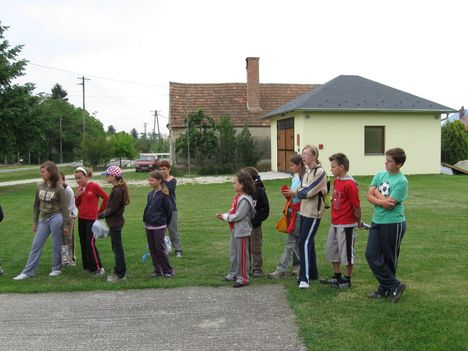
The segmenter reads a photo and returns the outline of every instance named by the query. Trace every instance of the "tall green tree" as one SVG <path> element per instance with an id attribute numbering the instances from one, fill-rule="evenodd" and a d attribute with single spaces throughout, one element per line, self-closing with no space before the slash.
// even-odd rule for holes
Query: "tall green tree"
<path id="1" fill-rule="evenodd" d="M 234 126 L 231 119 L 229 115 L 223 115 L 217 123 L 217 127 L 219 135 L 219 149 L 217 153 L 217 161 L 222 164 L 231 165 L 233 169 L 235 167 L 236 145 L 237 147 L 236 132 Z"/>
<path id="2" fill-rule="evenodd" d="M 136 150 L 133 137 L 129 134 L 125 132 L 120 132 L 115 134 L 110 137 L 111 155 L 112 157 L 119 158 L 120 162 L 120 166 L 122 166 L 121 162 L 122 158 L 133 159 L 137 157 L 137 150 Z"/>
<path id="3" fill-rule="evenodd" d="M 25 59 L 17 59 L 23 45 L 11 47 L 9 43 L 5 38 L 5 33 L 9 27 L 2 26 L 0 21 L 0 126 L 0 149 L 5 162 L 15 159 L 15 155 L 19 155 L 25 148 L 31 144 L 31 137 L 37 125 L 31 126 L 31 121 L 37 101 L 37 97 L 33 96 L 34 85 L 30 83 L 21 85 L 12 83 L 14 79 L 23 75 L 27 62 Z"/>
<path id="4" fill-rule="evenodd" d="M 247 125 L 245 125 L 241 132 L 237 137 L 237 151 L 238 159 L 242 162 L 242 166 L 256 166 L 262 155 L 257 151 L 256 144 L 253 138 Z"/>
<path id="5" fill-rule="evenodd" d="M 107 130 L 107 134 L 112 135 L 116 134 L 116 130 L 113 125 L 109 125 Z"/>
<path id="6" fill-rule="evenodd" d="M 454 164 L 461 160 L 468 160 L 468 132 L 465 127 L 459 120 L 453 122 L 445 124 L 442 128 L 441 143 L 441 157 L 442 161 L 450 164 Z"/>
<path id="7" fill-rule="evenodd" d="M 218 139 L 216 135 L 216 126 L 213 119 L 205 114 L 202 109 L 189 114 L 186 120 L 186 124 L 188 125 L 188 130 L 180 135 L 176 141 L 176 150 L 182 157 L 188 157 L 190 152 L 190 157 L 195 159 L 198 165 L 203 165 L 207 160 L 214 159 L 218 148 Z"/>
<path id="8" fill-rule="evenodd" d="M 56 83 L 52 89 L 51 90 L 51 98 L 54 99 L 59 100 L 68 101 L 67 95 L 69 94 L 64 90 L 60 84 Z"/>

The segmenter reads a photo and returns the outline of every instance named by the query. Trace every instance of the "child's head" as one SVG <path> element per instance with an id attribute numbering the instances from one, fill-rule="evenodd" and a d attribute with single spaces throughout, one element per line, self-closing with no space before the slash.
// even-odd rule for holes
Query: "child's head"
<path id="1" fill-rule="evenodd" d="M 236 174 L 234 178 L 233 188 L 237 193 L 242 192 L 251 195 L 255 192 L 255 185 L 252 178 L 250 174 L 243 170 L 242 170 Z"/>
<path id="2" fill-rule="evenodd" d="M 78 185 L 82 187 L 86 186 L 88 179 L 92 177 L 92 170 L 88 168 L 81 167 L 77 167 L 74 173 L 75 179 Z"/>
<path id="3" fill-rule="evenodd" d="M 302 158 L 304 163 L 308 166 L 312 166 L 316 164 L 320 164 L 320 162 L 318 159 L 319 155 L 319 151 L 317 147 L 313 145 L 307 145 L 303 148 L 302 153 Z"/>
<path id="4" fill-rule="evenodd" d="M 290 167 L 293 173 L 295 173 L 302 174 L 305 169 L 305 165 L 304 163 L 301 155 L 295 154 L 297 155 L 293 155 L 290 159 Z"/>
<path id="5" fill-rule="evenodd" d="M 265 187 L 260 177 L 259 173 L 257 169 L 253 167 L 246 167 L 241 170 L 249 174 L 253 181 L 255 186 L 260 186 L 264 188 L 266 188 Z"/>
<path id="6" fill-rule="evenodd" d="M 148 182 L 151 187 L 156 190 L 160 190 L 167 195 L 169 194 L 168 188 L 167 188 L 164 176 L 163 175 L 159 170 L 156 170 L 149 173 Z"/>
<path id="7" fill-rule="evenodd" d="M 159 170 L 163 175 L 166 179 L 170 174 L 170 171 L 171 167 L 170 163 L 166 160 L 162 160 L 159 165 Z"/>
<path id="8" fill-rule="evenodd" d="M 347 156 L 342 153 L 336 153 L 329 157 L 331 172 L 334 177 L 341 177 L 346 175 L 346 174 L 349 170 L 349 161 L 347 157 Z"/>
<path id="9" fill-rule="evenodd" d="M 405 151 L 401 148 L 393 148 L 386 151 L 386 159 L 385 166 L 387 171 L 391 173 L 398 173 L 400 169 L 404 164 L 406 160 L 406 156 Z"/>
<path id="10" fill-rule="evenodd" d="M 107 168 L 106 171 L 102 173 L 106 178 L 106 180 L 107 182 L 112 184 L 117 183 L 121 180 L 122 180 L 123 173 L 122 169 L 116 166 L 111 166 Z"/>
<path id="11" fill-rule="evenodd" d="M 40 174 L 42 179 L 46 182 L 49 182 L 54 188 L 57 184 L 59 179 L 59 171 L 56 164 L 54 162 L 50 161 L 45 161 L 40 167 Z"/>
<path id="12" fill-rule="evenodd" d="M 59 183 L 63 186 L 65 183 L 65 176 L 63 172 L 61 171 L 59 171 Z"/>

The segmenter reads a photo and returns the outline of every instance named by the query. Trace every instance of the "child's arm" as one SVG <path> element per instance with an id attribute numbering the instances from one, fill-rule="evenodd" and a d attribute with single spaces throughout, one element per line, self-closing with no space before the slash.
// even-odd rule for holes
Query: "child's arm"
<path id="1" fill-rule="evenodd" d="M 247 216 L 250 210 L 250 206 L 251 208 L 249 201 L 245 199 L 242 199 L 238 204 L 236 212 L 233 214 L 226 213 L 222 214 L 222 217 L 224 221 L 231 222 L 237 222 L 241 220 L 246 216 Z"/>
<path id="2" fill-rule="evenodd" d="M 390 197 L 386 197 L 380 198 L 381 195 L 378 190 L 375 186 L 371 186 L 368 191 L 367 195 L 367 199 L 369 203 L 380 206 L 388 210 L 390 210 L 394 208 L 397 203 L 394 199 Z M 376 192 L 380 194 L 378 198 L 375 193 Z"/>

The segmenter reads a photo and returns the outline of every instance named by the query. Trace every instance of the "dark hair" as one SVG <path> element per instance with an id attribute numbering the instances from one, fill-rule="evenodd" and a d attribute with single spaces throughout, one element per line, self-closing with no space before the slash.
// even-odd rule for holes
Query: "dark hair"
<path id="1" fill-rule="evenodd" d="M 253 167 L 246 167 L 241 170 L 246 172 L 250 175 L 256 186 L 260 186 L 266 189 L 266 188 L 264 184 L 261 179 L 257 169 Z"/>
<path id="2" fill-rule="evenodd" d="M 170 163 L 166 160 L 162 160 L 159 164 L 159 167 L 165 167 L 169 169 L 171 168 L 171 167 Z"/>
<path id="3" fill-rule="evenodd" d="M 405 151 L 401 148 L 394 148 L 387 150 L 385 154 L 388 156 L 392 157 L 396 164 L 399 164 L 403 166 L 406 160 L 406 156 Z"/>
<path id="4" fill-rule="evenodd" d="M 334 161 L 339 165 L 344 167 L 346 171 L 349 171 L 349 160 L 346 155 L 345 155 L 342 153 L 337 153 L 335 154 L 334 154 L 329 157 L 329 161 Z"/>
<path id="5" fill-rule="evenodd" d="M 249 195 L 253 195 L 255 192 L 255 185 L 253 180 L 251 176 L 247 171 L 241 170 L 236 175 L 238 181 L 242 186 L 244 192 Z"/>
<path id="6" fill-rule="evenodd" d="M 40 169 L 46 168 L 49 174 L 49 180 L 51 183 L 52 187 L 56 187 L 59 179 L 59 171 L 56 164 L 54 162 L 50 161 L 45 161 L 40 167 Z"/>
<path id="7" fill-rule="evenodd" d="M 306 171 L 306 167 L 304 163 L 301 155 L 297 154 L 296 154 L 292 156 L 291 155 L 290 162 L 293 163 L 293 164 L 301 166 L 301 168 L 299 172 L 299 176 L 302 180 L 302 178 Z"/>
<path id="8" fill-rule="evenodd" d="M 164 194 L 169 195 L 169 190 L 166 184 L 166 181 L 164 177 L 160 171 L 156 170 L 155 170 L 151 172 L 150 171 L 149 177 L 156 179 L 161 181 L 161 190 Z"/>

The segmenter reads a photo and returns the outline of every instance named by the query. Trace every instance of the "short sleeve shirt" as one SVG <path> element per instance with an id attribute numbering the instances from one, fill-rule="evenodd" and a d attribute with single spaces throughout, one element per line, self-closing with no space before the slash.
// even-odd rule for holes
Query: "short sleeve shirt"
<path id="1" fill-rule="evenodd" d="M 403 201 L 405 201 L 408 195 L 408 182 L 405 176 L 400 172 L 396 174 L 391 174 L 386 171 L 381 171 L 375 175 L 371 183 L 371 187 L 376 187 L 382 195 L 387 197 L 390 196 L 398 202 L 398 203 L 393 209 L 389 210 L 377 205 L 374 206 L 374 212 L 372 221 L 377 224 L 387 224 L 404 222 L 405 220 Z"/>

